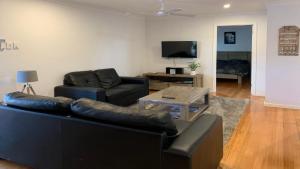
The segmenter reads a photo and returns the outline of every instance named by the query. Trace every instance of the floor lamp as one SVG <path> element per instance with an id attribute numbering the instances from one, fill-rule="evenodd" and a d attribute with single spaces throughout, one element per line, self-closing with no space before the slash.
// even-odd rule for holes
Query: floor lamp
<path id="1" fill-rule="evenodd" d="M 37 71 L 18 71 L 17 74 L 17 83 L 21 83 L 25 84 L 23 86 L 22 92 L 27 91 L 27 95 L 28 94 L 32 93 L 33 95 L 37 95 L 36 94 L 30 83 L 30 82 L 34 82 L 38 81 Z"/>

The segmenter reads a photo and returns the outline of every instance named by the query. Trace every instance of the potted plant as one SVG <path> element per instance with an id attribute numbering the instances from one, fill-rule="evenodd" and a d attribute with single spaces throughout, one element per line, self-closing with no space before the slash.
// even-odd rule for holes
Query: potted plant
<path id="1" fill-rule="evenodd" d="M 190 74 L 192 75 L 196 75 L 196 70 L 200 67 L 200 63 L 199 63 L 195 61 L 191 62 L 188 66 L 190 68 L 191 72 Z"/>

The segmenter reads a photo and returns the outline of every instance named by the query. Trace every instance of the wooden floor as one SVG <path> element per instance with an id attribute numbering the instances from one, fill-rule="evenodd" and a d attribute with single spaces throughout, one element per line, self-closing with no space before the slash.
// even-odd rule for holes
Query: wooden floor
<path id="1" fill-rule="evenodd" d="M 247 108 L 245 113 L 227 145 L 225 147 L 224 156 L 220 166 L 224 169 L 300 169 L 300 110 L 291 110 L 287 109 L 264 107 L 264 97 L 250 97 L 250 83 L 246 84 L 239 88 L 234 84 L 230 86 L 230 81 L 218 83 L 216 95 L 237 98 L 250 98 L 251 103 Z"/>
<path id="2" fill-rule="evenodd" d="M 242 85 L 238 85 L 237 80 L 225 79 L 218 79 L 217 82 L 217 95 L 220 96 L 236 98 L 250 98 L 251 94 L 251 84 L 250 79 L 244 79 Z"/>
<path id="3" fill-rule="evenodd" d="M 250 97 L 250 83 L 246 82 L 243 86 L 238 87 L 235 81 L 220 81 L 217 87 L 217 91 L 214 95 L 237 98 L 250 98 L 250 104 L 247 108 L 245 113 L 227 145 L 225 146 L 224 153 L 224 157 L 220 164 L 222 169 L 300 169 L 300 110 L 294 110 L 264 107 L 264 97 Z M 0 164 L 0 169 L 27 169 L 16 165 L 2 161 Z"/>
<path id="4" fill-rule="evenodd" d="M 30 169 L 16 164 L 1 160 L 0 163 L 0 169 Z"/>

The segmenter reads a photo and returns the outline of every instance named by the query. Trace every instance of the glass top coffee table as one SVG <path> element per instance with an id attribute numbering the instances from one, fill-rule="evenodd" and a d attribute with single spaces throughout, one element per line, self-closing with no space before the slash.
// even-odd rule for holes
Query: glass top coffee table
<path id="1" fill-rule="evenodd" d="M 178 86 L 173 86 L 160 91 L 154 93 L 139 99 L 139 109 L 152 109 L 157 106 L 164 106 L 169 108 L 167 109 L 171 114 L 173 118 L 186 120 L 188 121 L 192 121 L 196 119 L 203 112 L 209 107 L 209 89 L 207 88 L 190 87 Z"/>

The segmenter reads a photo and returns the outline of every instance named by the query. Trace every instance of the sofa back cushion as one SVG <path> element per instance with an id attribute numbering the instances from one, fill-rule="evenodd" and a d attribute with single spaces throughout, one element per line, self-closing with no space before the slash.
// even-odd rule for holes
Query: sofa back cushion
<path id="1" fill-rule="evenodd" d="M 172 136 L 177 134 L 177 129 L 175 125 L 172 120 L 171 115 L 167 112 L 161 112 L 146 110 L 140 112 L 134 109 L 126 108 L 113 105 L 107 103 L 94 101 L 89 99 L 79 99 L 71 104 L 71 108 L 73 113 L 78 116 L 91 119 L 102 122 L 104 122 L 116 125 L 121 125 L 139 129 L 143 129 L 156 132 L 166 132 L 168 136 Z"/>
<path id="2" fill-rule="evenodd" d="M 63 114 L 70 113 L 71 111 L 70 107 L 71 103 L 75 100 L 63 97 L 51 97 L 34 95 L 30 95 L 19 92 L 12 92 L 14 93 L 9 93 L 4 96 L 4 103 L 8 105 L 9 106 L 17 107 L 23 109 L 29 110 L 40 111 L 49 113 L 54 114 Z"/>
<path id="3" fill-rule="evenodd" d="M 83 71 L 79 72 L 72 72 L 65 75 L 64 80 L 64 84 L 67 85 L 83 87 L 100 87 L 100 85 L 99 81 L 97 77 L 93 71 Z"/>
<path id="4" fill-rule="evenodd" d="M 108 69 L 101 69 L 94 71 L 98 78 L 100 82 L 102 88 L 108 89 L 116 86 L 120 84 L 122 81 L 121 79 L 115 70 L 116 69 L 110 68 Z"/>

